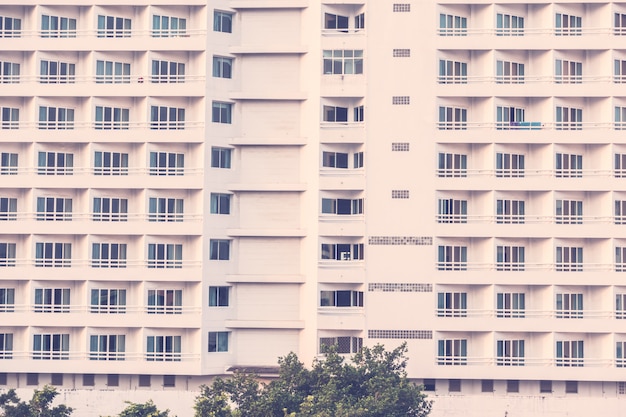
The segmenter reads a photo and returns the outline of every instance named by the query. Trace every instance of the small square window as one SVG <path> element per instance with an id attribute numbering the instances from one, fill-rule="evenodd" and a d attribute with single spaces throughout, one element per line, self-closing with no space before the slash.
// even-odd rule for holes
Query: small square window
<path id="1" fill-rule="evenodd" d="M 461 380 L 459 379 L 450 379 L 449 382 L 449 386 L 448 391 L 451 392 L 461 392 Z"/>
<path id="2" fill-rule="evenodd" d="M 232 26 L 233 14 L 228 12 L 214 10 L 214 20 L 213 29 L 215 32 L 232 33 Z"/>
<path id="3" fill-rule="evenodd" d="M 578 381 L 565 381 L 565 392 L 568 393 L 578 393 Z"/>
<path id="4" fill-rule="evenodd" d="M 540 383 L 540 393 L 553 393 L 552 382 L 551 380 L 541 380 Z"/>
<path id="5" fill-rule="evenodd" d="M 481 391 L 484 392 L 494 392 L 494 381 L 490 379 L 488 380 L 482 380 L 481 383 Z"/>
<path id="6" fill-rule="evenodd" d="M 210 214 L 219 214 L 230 215 L 230 208 L 231 194 L 215 193 L 210 193 Z"/>
<path id="7" fill-rule="evenodd" d="M 139 387 L 150 387 L 151 385 L 151 375 L 139 375 L 139 381 L 138 383 Z"/>
<path id="8" fill-rule="evenodd" d="M 228 352 L 228 332 L 208 332 L 208 352 Z"/>
<path id="9" fill-rule="evenodd" d="M 519 380 L 507 380 L 507 392 L 510 393 L 518 393 L 519 391 Z"/>
<path id="10" fill-rule="evenodd" d="M 95 375 L 93 374 L 83 374 L 83 378 L 82 385 L 86 387 L 87 386 L 95 386 Z"/>
<path id="11" fill-rule="evenodd" d="M 211 168 L 223 168 L 227 169 L 231 168 L 231 163 L 232 149 L 226 148 L 213 147 L 211 150 Z"/>
<path id="12" fill-rule="evenodd" d="M 621 395 L 622 395 L 626 394 L 626 382 L 617 382 L 617 393 Z"/>
<path id="13" fill-rule="evenodd" d="M 163 375 L 163 386 L 166 387 L 175 387 L 176 385 L 176 376 L 174 375 Z"/>
<path id="14" fill-rule="evenodd" d="M 63 384 L 63 374 L 58 373 L 55 373 L 51 374 L 51 384 L 57 386 L 62 386 Z"/>
<path id="15" fill-rule="evenodd" d="M 210 239 L 210 248 L 209 260 L 230 260 L 230 240 L 222 239 Z"/>
<path id="16" fill-rule="evenodd" d="M 209 307 L 229 307 L 229 296 L 230 286 L 209 286 Z"/>
<path id="17" fill-rule="evenodd" d="M 27 376 L 26 385 L 35 386 L 39 384 L 39 374 L 37 373 L 28 373 Z"/>
<path id="18" fill-rule="evenodd" d="M 433 391 L 433 393 L 436 389 L 436 380 L 434 379 L 424 379 L 423 383 L 424 387 L 424 391 Z"/>
<path id="19" fill-rule="evenodd" d="M 6 373 L 0 373 L 0 385 L 7 385 L 8 381 L 8 374 Z"/>
<path id="20" fill-rule="evenodd" d="M 233 105 L 232 103 L 218 102 L 214 101 L 212 104 L 212 122 L 216 123 L 227 124 L 232 124 L 232 109 Z"/>
<path id="21" fill-rule="evenodd" d="M 119 385 L 119 374 L 108 374 L 107 377 L 107 386 L 114 387 L 120 386 Z"/>

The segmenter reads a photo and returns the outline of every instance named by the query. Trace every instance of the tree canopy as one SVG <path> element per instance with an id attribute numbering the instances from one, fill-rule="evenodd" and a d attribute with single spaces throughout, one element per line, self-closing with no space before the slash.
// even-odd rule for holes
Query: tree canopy
<path id="1" fill-rule="evenodd" d="M 55 407 L 51 407 L 51 403 L 58 394 L 55 388 L 46 384 L 41 390 L 34 390 L 32 398 L 29 402 L 22 401 L 17 395 L 15 389 L 10 389 L 5 393 L 0 395 L 0 417 L 67 417 L 71 415 L 73 409 L 62 404 Z"/>
<path id="2" fill-rule="evenodd" d="M 169 409 L 162 411 L 158 410 L 156 406 L 151 399 L 144 403 L 134 403 L 127 401 L 127 406 L 117 417 L 169 417 Z"/>
<path id="3" fill-rule="evenodd" d="M 238 373 L 227 379 L 217 378 L 211 386 L 201 385 L 201 394 L 195 399 L 195 417 L 426 417 L 430 412 L 432 402 L 427 400 L 422 388 L 409 380 L 406 373 L 406 343 L 387 352 L 381 344 L 371 348 L 365 347 L 348 362 L 332 348 L 322 358 L 314 360 L 312 368 L 308 370 L 293 352 L 278 360 L 280 369 L 278 378 L 266 384 L 259 381 L 258 377 L 252 374 Z"/>

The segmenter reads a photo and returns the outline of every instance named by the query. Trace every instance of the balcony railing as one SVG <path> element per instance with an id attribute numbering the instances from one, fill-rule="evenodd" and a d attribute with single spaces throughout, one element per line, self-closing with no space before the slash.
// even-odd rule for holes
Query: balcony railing
<path id="1" fill-rule="evenodd" d="M 32 38 L 59 39 L 90 38 L 117 39 L 128 40 L 128 38 L 154 38 L 159 41 L 169 38 L 177 38 L 204 37 L 207 33 L 207 29 L 164 29 L 160 30 L 146 29 L 115 29 L 66 30 L 14 30 L 10 31 L 6 30 L 2 32 L 3 38 L 19 39 L 20 38 Z"/>
<path id="2" fill-rule="evenodd" d="M 204 171 L 203 168 L 189 167 L 182 168 L 172 167 L 74 167 L 0 167 L 0 175 L 31 175 L 35 174 L 48 175 L 92 175 L 100 177 L 113 177 L 130 175 L 131 176 L 143 175 L 156 176 L 169 176 L 176 177 L 192 175 L 197 176 L 203 175 Z"/>
<path id="3" fill-rule="evenodd" d="M 589 177 L 622 178 L 626 178 L 626 169 L 532 169 L 528 168 L 520 169 L 499 169 L 487 168 L 485 169 L 435 169 L 435 175 L 440 178 L 469 178 L 473 177 L 478 178 L 492 177 L 499 178 L 536 178 L 540 177 L 547 178 L 585 178 Z"/>
<path id="4" fill-rule="evenodd" d="M 616 268 L 614 263 L 598 263 L 586 262 L 582 263 L 548 262 L 543 263 L 531 262 L 524 262 L 523 267 L 525 271 L 558 272 L 616 272 Z M 496 272 L 502 270 L 502 264 L 495 262 L 435 262 L 434 269 L 440 271 L 482 271 L 480 272 L 492 271 Z"/>
<path id="5" fill-rule="evenodd" d="M 575 367 L 600 367 L 605 368 L 618 367 L 623 360 L 611 358 L 536 358 L 522 357 L 510 358 L 488 357 L 464 356 L 437 356 L 434 361 L 438 365 L 483 366 L 499 366 L 508 365 L 512 366 L 514 361 L 516 362 L 515 366 L 534 366 Z"/>
<path id="6" fill-rule="evenodd" d="M 523 215 L 519 214 L 477 215 L 463 215 L 437 214 L 435 217 L 436 222 L 442 224 L 452 223 L 457 224 L 554 224 L 566 224 L 571 225 L 576 224 L 580 225 L 587 224 L 626 224 L 626 216 L 584 216 L 572 215 L 566 216 L 558 215 Z"/>
<path id="7" fill-rule="evenodd" d="M 440 36 L 490 36 L 507 37 L 536 36 L 553 36 L 557 37 L 568 36 L 595 35 L 610 35 L 621 36 L 626 35 L 626 28 L 604 27 L 572 27 L 570 28 L 440 28 L 436 29 L 436 34 Z"/>
<path id="8" fill-rule="evenodd" d="M 80 259 L 74 258 L 70 259 L 54 258 L 39 259 L 29 258 L 12 258 L 3 260 L 10 263 L 9 267 L 52 267 L 75 268 L 92 268 L 93 259 Z M 129 259 L 125 261 L 127 268 L 165 269 L 175 269 L 198 268 L 202 266 L 202 261 L 198 260 L 179 260 L 157 259 L 153 260 L 135 259 Z"/>
<path id="9" fill-rule="evenodd" d="M 55 305 L 45 304 L 47 305 L 15 304 L 0 304 L 0 315 L 15 313 L 27 313 L 31 312 L 46 313 L 60 313 L 83 314 L 87 313 L 94 314 L 125 314 L 129 315 L 148 314 L 152 315 L 167 314 L 175 312 L 177 314 L 199 314 L 201 311 L 201 307 L 193 306 L 155 306 L 133 305 L 77 305 L 73 304 Z"/>
<path id="10" fill-rule="evenodd" d="M 549 309 L 545 310 L 533 309 L 508 308 L 496 309 L 491 308 L 487 309 L 434 309 L 434 315 L 439 318 L 492 318 L 505 319 L 509 318 L 532 319 L 557 319 L 567 318 L 578 319 L 582 318 L 587 319 L 599 319 L 603 320 L 612 319 L 626 319 L 626 311 L 604 310 L 594 310 L 590 309 L 578 310 Z"/>
<path id="11" fill-rule="evenodd" d="M 574 130 L 592 130 L 596 129 L 611 130 L 609 129 L 618 130 L 626 129 L 626 122 L 542 122 L 538 121 L 528 122 L 487 122 L 444 121 L 440 122 L 436 122 L 436 128 L 440 130 L 476 130 L 480 129 L 485 130 L 565 130 L 569 131 Z"/>
<path id="12" fill-rule="evenodd" d="M 144 75 L 53 75 L 39 75 L 35 76 L 27 75 L 0 75 L 0 84 L 7 84 L 24 83 L 54 85 L 61 84 L 142 84 L 154 84 L 152 83 L 167 84 L 198 83 L 206 81 L 205 75 L 158 75 L 146 74 Z"/>
<path id="13" fill-rule="evenodd" d="M 69 213 L 57 213 L 49 212 L 45 213 L 31 212 L 0 212 L 0 222 L 5 221 L 26 221 L 30 220 L 47 221 L 85 221 L 108 222 L 124 222 L 129 221 L 140 222 L 197 222 L 203 220 L 203 214 L 199 213 L 188 214 L 176 213 L 79 213 L 75 212 Z"/>
<path id="14" fill-rule="evenodd" d="M 14 351 L 0 351 L 0 360 L 27 360 L 31 359 L 44 360 L 67 360 L 72 361 L 95 360 L 135 361 L 177 361 L 175 362 L 198 361 L 200 358 L 200 354 L 194 353 L 162 353 L 158 352 L 154 353 L 140 352 L 100 352 L 78 351 Z"/>

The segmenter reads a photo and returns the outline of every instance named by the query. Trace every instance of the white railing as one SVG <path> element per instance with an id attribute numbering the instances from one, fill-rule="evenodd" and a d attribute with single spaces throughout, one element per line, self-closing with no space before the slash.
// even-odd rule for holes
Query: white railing
<path id="1" fill-rule="evenodd" d="M 533 319 L 533 318 L 542 319 L 546 318 L 565 319 L 626 319 L 626 311 L 604 310 L 591 310 L 587 309 L 581 310 L 556 310 L 552 309 L 548 310 L 518 309 L 509 308 L 495 309 L 472 309 L 450 308 L 439 308 L 434 311 L 435 316 L 439 318 L 518 318 Z"/>
<path id="2" fill-rule="evenodd" d="M 180 38 L 203 37 L 207 34 L 207 30 L 203 29 L 139 29 L 114 29 L 62 30 L 0 30 L 0 37 L 5 38 L 31 38 L 35 37 L 49 39 L 97 38 L 110 39 L 120 38 L 125 39 L 138 37 L 147 38 L 154 38 L 159 41 L 165 38 Z"/>
<path id="3" fill-rule="evenodd" d="M 576 84 L 599 83 L 626 83 L 626 76 L 604 75 L 589 75 L 585 76 L 565 75 L 561 76 L 551 75 L 541 76 L 519 75 L 498 75 L 494 76 L 438 76 L 436 80 L 440 84 L 484 84 L 488 83 L 503 84 L 532 84 L 536 83 L 549 84 Z"/>
<path id="4" fill-rule="evenodd" d="M 567 271 L 574 272 L 618 272 L 615 263 L 592 263 L 588 262 L 580 263 L 567 263 L 563 262 L 557 263 L 552 262 L 548 263 L 537 263 L 525 262 L 517 266 L 517 271 L 537 271 L 548 272 L 552 271 L 559 272 Z M 487 262 L 464 262 L 447 261 L 443 262 L 435 262 L 435 269 L 439 271 L 498 271 L 513 271 L 515 270 L 506 268 L 507 263 Z"/>
<path id="5" fill-rule="evenodd" d="M 437 223 L 446 224 L 518 224 L 565 224 L 569 225 L 576 224 L 626 224 L 626 216 L 587 216 L 570 215 L 566 216 L 560 215 L 530 215 L 526 214 L 522 215 L 517 214 L 481 215 L 443 214 L 438 214 L 434 216 Z"/>
<path id="6" fill-rule="evenodd" d="M 102 177 L 114 177 L 132 175 L 164 176 L 179 177 L 189 175 L 202 175 L 204 171 L 203 168 L 193 168 L 189 167 L 185 168 L 151 167 L 0 167 L 0 175 L 30 175 L 34 174 L 43 175 L 92 175 Z"/>
<path id="7" fill-rule="evenodd" d="M 544 36 L 549 35 L 557 37 L 566 36 L 599 35 L 614 35 L 619 36 L 626 35 L 626 28 L 602 27 L 572 27 L 570 28 L 440 28 L 436 29 L 436 33 L 440 36 L 455 36 L 482 35 L 504 37 L 537 36 Z"/>
<path id="8" fill-rule="evenodd" d="M 83 268 L 87 267 L 92 268 L 94 260 L 90 259 L 62 259 L 48 258 L 44 259 L 26 258 L 2 258 L 0 261 L 0 268 L 25 267 L 46 267 Z M 175 260 L 159 259 L 155 260 L 137 259 L 127 259 L 125 266 L 127 268 L 167 269 L 175 269 L 198 268 L 202 266 L 202 261 L 196 260 Z M 113 269 L 122 269 L 125 267 L 118 267 Z M 110 269 L 101 267 L 97 269 Z"/>
<path id="9" fill-rule="evenodd" d="M 530 366 L 573 367 L 602 367 L 606 368 L 613 367 L 620 367 L 623 360 L 611 358 L 539 358 L 517 357 L 486 357 L 464 356 L 436 356 L 435 363 L 442 366 L 449 365 L 463 366 L 467 365 L 472 366 Z"/>
<path id="10" fill-rule="evenodd" d="M 156 353 L 138 352 L 95 352 L 81 351 L 77 352 L 73 351 L 5 351 L 0 351 L 0 360 L 4 359 L 21 360 L 35 359 L 46 360 L 87 360 L 144 361 L 151 362 L 155 361 L 159 362 L 164 361 L 196 361 L 200 359 L 200 354 L 190 353 L 181 353 L 173 352 L 169 353 L 154 352 Z"/>
<path id="11" fill-rule="evenodd" d="M 453 178 L 476 177 L 515 178 L 549 177 L 560 178 L 580 178 L 591 177 L 626 178 L 626 169 L 531 169 L 527 168 L 521 169 L 491 169 L 435 169 L 435 175 L 439 178 Z"/>
<path id="12" fill-rule="evenodd" d="M 151 84 L 155 83 L 162 84 L 178 84 L 204 82 L 207 78 L 203 75 L 183 75 L 179 76 L 159 75 L 98 75 L 94 76 L 72 75 L 39 75 L 35 76 L 27 75 L 0 75 L 0 84 L 31 83 L 58 85 L 56 84 L 82 84 L 86 83 L 95 84 Z"/>
<path id="13" fill-rule="evenodd" d="M 44 304 L 0 304 L 0 314 L 7 313 L 26 313 L 30 312 L 45 313 L 65 313 L 82 314 L 86 313 L 99 314 L 141 314 L 160 315 L 197 314 L 201 312 L 201 307 L 193 306 L 150 306 L 128 305 L 72 305 L 66 304 L 62 305 Z"/>
<path id="14" fill-rule="evenodd" d="M 49 122 L 27 121 L 2 121 L 0 124 L 0 129 L 18 129 L 41 130 L 82 130 L 86 129 L 101 130 L 136 130 L 140 129 L 147 130 L 165 130 L 169 132 L 173 130 L 199 129 L 204 127 L 205 123 L 202 121 L 189 121 L 179 122 L 175 121 L 169 122 L 153 122 L 149 121 L 141 122 L 119 121 L 89 121 L 55 122 L 47 123 Z"/>
<path id="15" fill-rule="evenodd" d="M 197 222 L 203 220 L 203 214 L 199 213 L 189 214 L 165 213 L 62 213 L 49 212 L 45 213 L 31 212 L 0 212 L 0 221 L 18 221 L 27 220 L 50 221 L 73 221 L 116 222 L 136 221 L 151 222 L 187 222 L 192 221 Z"/>
<path id="16" fill-rule="evenodd" d="M 501 130 L 561 130 L 565 131 L 597 129 L 603 129 L 626 130 L 626 122 L 541 122 L 537 121 L 515 122 L 470 122 L 460 121 L 456 122 L 452 121 L 446 121 L 442 122 L 436 122 L 437 129 L 442 130 L 471 130 L 478 129 Z"/>

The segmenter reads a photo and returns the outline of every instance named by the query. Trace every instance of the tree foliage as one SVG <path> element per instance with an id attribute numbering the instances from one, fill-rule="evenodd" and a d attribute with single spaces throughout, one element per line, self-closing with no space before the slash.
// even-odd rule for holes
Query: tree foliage
<path id="1" fill-rule="evenodd" d="M 71 415 L 73 409 L 63 404 L 51 408 L 51 404 L 58 393 L 55 388 L 46 384 L 41 390 L 35 390 L 33 394 L 32 399 L 28 402 L 22 401 L 17 395 L 14 389 L 10 389 L 5 393 L 0 395 L 0 417 L 67 417 Z"/>
<path id="2" fill-rule="evenodd" d="M 169 417 L 169 409 L 162 411 L 158 410 L 156 406 L 151 399 L 144 403 L 134 403 L 127 401 L 125 402 L 129 405 L 117 416 L 119 417 Z"/>
<path id="3" fill-rule="evenodd" d="M 293 352 L 279 359 L 279 377 L 267 384 L 261 383 L 255 375 L 239 373 L 228 379 L 217 378 L 211 386 L 202 385 L 200 394 L 195 401 L 195 417 L 425 417 L 430 413 L 431 405 L 420 387 L 409 381 L 406 372 L 406 342 L 392 351 L 386 351 L 381 344 L 371 348 L 365 347 L 348 362 L 332 348 L 323 358 L 314 360 L 312 369 L 307 369 Z"/>

